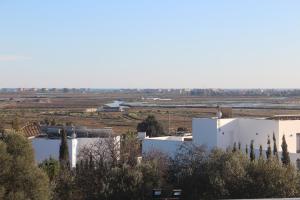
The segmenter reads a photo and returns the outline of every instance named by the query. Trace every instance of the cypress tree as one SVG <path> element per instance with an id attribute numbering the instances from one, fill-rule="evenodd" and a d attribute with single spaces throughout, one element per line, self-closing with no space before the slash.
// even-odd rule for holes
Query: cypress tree
<path id="1" fill-rule="evenodd" d="M 245 151 L 248 156 L 248 145 L 246 143 L 246 147 Z"/>
<path id="2" fill-rule="evenodd" d="M 288 148 L 285 138 L 285 135 L 283 135 L 282 142 L 282 146 L 281 144 L 282 150 L 282 157 L 281 159 L 283 164 L 287 166 L 288 165 L 290 164 L 290 159 L 289 155 Z"/>
<path id="3" fill-rule="evenodd" d="M 279 159 L 277 147 L 275 134 L 273 131 L 273 155 L 278 159 Z"/>
<path id="4" fill-rule="evenodd" d="M 250 146 L 250 160 L 253 161 L 255 160 L 254 146 L 254 142 L 252 139 Z"/>
<path id="5" fill-rule="evenodd" d="M 238 142 L 238 149 L 241 150 L 241 144 L 242 143 Z"/>
<path id="6" fill-rule="evenodd" d="M 65 167 L 69 165 L 69 156 L 67 140 L 67 135 L 65 130 L 63 129 L 61 133 L 61 142 L 59 152 L 59 158 L 60 164 L 63 166 L 61 167 Z"/>
<path id="7" fill-rule="evenodd" d="M 266 156 L 268 160 L 270 158 L 272 153 L 271 146 L 270 138 L 268 135 L 268 139 L 267 143 L 268 147 L 266 152 Z"/>
<path id="8" fill-rule="evenodd" d="M 235 152 L 237 151 L 236 142 L 234 142 L 233 149 L 232 151 Z"/>
<path id="9" fill-rule="evenodd" d="M 262 158 L 263 158 L 263 152 L 262 145 L 260 145 L 259 150 L 259 157 Z"/>

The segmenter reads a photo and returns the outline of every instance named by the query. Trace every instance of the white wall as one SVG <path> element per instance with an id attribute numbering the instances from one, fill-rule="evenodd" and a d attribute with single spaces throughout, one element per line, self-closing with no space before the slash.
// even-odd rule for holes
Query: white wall
<path id="1" fill-rule="evenodd" d="M 217 147 L 225 149 L 231 146 L 232 147 L 235 141 L 236 144 L 241 143 L 242 149 L 245 149 L 246 145 L 250 145 L 251 140 L 254 140 L 254 148 L 258 149 L 261 144 L 265 150 L 267 147 L 267 140 L 269 135 L 272 142 L 273 133 L 275 133 L 275 137 L 277 138 L 277 146 L 279 147 L 280 142 L 279 137 L 279 122 L 276 120 L 254 119 L 239 118 L 223 119 L 207 119 L 197 118 L 193 120 L 193 141 L 198 145 L 205 145 L 209 147 Z"/>
<path id="2" fill-rule="evenodd" d="M 30 139 L 34 150 L 35 156 L 36 161 L 40 163 L 41 162 L 50 157 L 51 157 L 58 160 L 59 158 L 60 139 L 55 139 L 37 138 L 32 138 L 34 139 Z M 71 140 L 68 140 L 68 144 L 69 156 L 71 159 L 72 147 Z"/>
<path id="3" fill-rule="evenodd" d="M 199 118 L 194 118 L 192 122 L 192 128 L 193 142 L 197 145 L 205 145 L 209 148 L 216 147 L 217 145 L 217 119 Z"/>
<path id="4" fill-rule="evenodd" d="M 177 151 L 184 142 L 185 141 L 171 140 L 163 140 L 147 138 L 143 140 L 142 147 L 143 154 L 148 153 L 154 151 L 158 151 L 166 154 L 172 157 L 175 156 Z"/>
<path id="5" fill-rule="evenodd" d="M 234 142 L 238 143 L 239 125 L 238 120 L 236 119 L 218 119 L 217 122 L 217 147 L 221 148 L 225 150 L 227 148 L 231 146 L 233 146 Z"/>
<path id="6" fill-rule="evenodd" d="M 288 151 L 292 153 L 297 153 L 296 138 L 297 133 L 300 133 L 300 120 L 287 120 L 283 121 L 279 121 L 279 139 L 278 139 L 280 146 L 282 143 L 282 138 L 284 134 L 285 136 L 285 138 L 288 145 Z M 281 151 L 281 148 L 280 149 Z"/>
<path id="7" fill-rule="evenodd" d="M 254 148 L 259 150 L 259 146 L 262 145 L 263 149 L 267 149 L 267 145 L 268 135 L 270 136 L 270 139 L 272 143 L 273 134 L 274 132 L 276 139 L 277 137 L 277 148 L 279 143 L 278 139 L 279 135 L 279 124 L 277 120 L 254 119 L 246 119 L 240 118 L 239 121 L 239 132 L 238 139 L 241 143 L 243 148 L 245 148 L 246 144 L 250 145 L 251 140 L 254 140 Z"/>
<path id="8" fill-rule="evenodd" d="M 32 138 L 34 139 L 30 139 L 35 153 L 35 158 L 38 163 L 39 163 L 47 159 L 51 156 L 53 158 L 58 160 L 59 158 L 59 149 L 61 141 L 60 139 L 37 138 Z M 99 140 L 102 140 L 106 138 L 77 138 L 75 139 L 68 139 L 68 146 L 70 162 L 72 167 L 76 167 L 76 165 L 78 154 L 83 147 L 87 146 L 92 145 Z M 117 136 L 116 138 L 115 136 L 116 142 L 120 142 L 120 136 Z"/>

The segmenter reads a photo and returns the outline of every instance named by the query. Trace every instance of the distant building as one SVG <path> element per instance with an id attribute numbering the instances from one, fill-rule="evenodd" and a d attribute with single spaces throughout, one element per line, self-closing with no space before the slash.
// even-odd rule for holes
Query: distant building
<path id="1" fill-rule="evenodd" d="M 86 111 L 84 112 L 90 113 L 97 112 L 98 109 L 96 108 L 88 108 L 84 110 Z"/>
<path id="2" fill-rule="evenodd" d="M 123 109 L 126 107 L 122 106 L 123 102 L 124 101 L 115 101 L 112 103 L 106 104 L 103 106 L 99 108 L 98 109 L 99 112 L 122 112 L 126 109 Z"/>

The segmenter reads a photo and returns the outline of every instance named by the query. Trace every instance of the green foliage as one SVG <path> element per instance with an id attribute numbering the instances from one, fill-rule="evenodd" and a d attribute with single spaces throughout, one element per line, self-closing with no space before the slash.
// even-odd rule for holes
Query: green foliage
<path id="1" fill-rule="evenodd" d="M 16 118 L 12 121 L 11 125 L 12 123 L 12 129 L 16 131 L 19 131 L 21 127 L 20 126 L 19 118 L 18 117 L 14 117 Z"/>
<path id="2" fill-rule="evenodd" d="M 73 196 L 74 190 L 74 184 L 73 180 L 74 180 L 72 172 L 70 169 L 62 167 L 60 171 L 59 170 L 59 174 L 55 181 L 56 181 L 56 185 L 55 186 L 53 195 L 53 199 L 58 200 L 65 200 L 74 199 L 74 194 Z"/>
<path id="3" fill-rule="evenodd" d="M 263 150 L 262 145 L 260 145 L 259 150 L 259 158 L 263 158 Z"/>
<path id="4" fill-rule="evenodd" d="M 55 119 L 56 118 L 53 118 L 50 123 L 51 126 L 55 126 L 57 123 Z"/>
<path id="5" fill-rule="evenodd" d="M 282 150 L 282 156 L 281 160 L 283 164 L 287 166 L 290 165 L 290 158 L 288 150 L 288 147 L 285 139 L 285 135 L 283 135 L 282 142 L 282 146 L 281 144 Z"/>
<path id="6" fill-rule="evenodd" d="M 32 200 L 49 199 L 49 186 L 48 179 L 45 173 L 36 166 L 34 158 L 33 150 L 28 140 L 20 135 L 11 133 L 1 138 L 0 143 L 0 195 L 1 199 L 12 199 L 25 200 L 30 199 Z"/>
<path id="7" fill-rule="evenodd" d="M 292 165 L 284 166 L 276 159 L 271 157 L 267 160 L 261 159 L 250 161 L 247 156 L 239 151 L 235 152 L 229 151 L 225 152 L 217 149 L 207 153 L 205 150 L 194 147 L 176 156 L 170 167 L 169 176 L 169 183 L 176 187 L 183 189 L 184 193 L 183 199 L 200 199 L 255 198 L 296 197 L 299 193 L 299 182 L 300 178 L 296 169 Z"/>
<path id="8" fill-rule="evenodd" d="M 255 156 L 254 147 L 254 142 L 252 139 L 250 146 L 250 160 L 253 161 L 255 160 Z"/>
<path id="9" fill-rule="evenodd" d="M 249 198 L 272 198 L 293 197 L 297 196 L 297 190 L 298 192 L 297 186 L 299 178 L 297 171 L 294 167 L 290 166 L 286 167 L 282 166 L 280 162 L 275 158 L 270 158 L 266 161 L 260 158 L 257 162 L 251 163 L 248 167 L 248 175 L 250 178 L 247 184 L 247 189 L 246 191 Z"/>
<path id="10" fill-rule="evenodd" d="M 39 166 L 48 176 L 50 180 L 50 182 L 54 181 L 57 176 L 58 176 L 60 168 L 59 162 L 51 157 L 50 158 L 45 160 L 41 163 L 40 162 Z"/>
<path id="11" fill-rule="evenodd" d="M 61 135 L 61 142 L 59 152 L 59 160 L 62 168 L 63 167 L 69 167 L 69 154 L 68 150 L 67 135 L 65 130 L 62 130 Z"/>
<path id="12" fill-rule="evenodd" d="M 155 137 L 159 136 L 164 135 L 164 131 L 162 125 L 156 120 L 155 116 L 151 115 L 149 115 L 146 119 L 137 125 L 137 131 L 140 132 L 146 132 L 147 136 L 151 137 Z"/>
<path id="13" fill-rule="evenodd" d="M 80 161 L 77 166 L 74 177 L 74 189 L 72 193 L 72 199 L 88 199 L 92 200 L 103 199 L 123 199 L 127 200 L 134 199 L 138 200 L 141 199 L 151 199 L 151 192 L 154 187 L 161 186 L 164 172 L 167 171 L 167 165 L 163 165 L 164 162 L 162 154 L 150 155 L 145 155 L 141 164 L 136 163 L 136 157 L 132 155 L 131 159 L 129 153 L 136 150 L 128 150 L 129 146 L 134 149 L 139 146 L 134 133 L 131 133 L 122 139 L 121 147 L 124 151 L 121 151 L 120 159 L 115 162 L 113 158 L 117 151 L 116 146 L 112 145 L 115 141 L 110 141 L 100 142 L 92 148 L 85 148 L 81 154 Z"/>
<path id="14" fill-rule="evenodd" d="M 237 151 L 236 143 L 235 141 L 233 147 L 232 151 L 235 152 Z"/>
<path id="15" fill-rule="evenodd" d="M 4 133 L 5 131 L 4 125 L 2 121 L 0 119 L 0 134 Z"/>
<path id="16" fill-rule="evenodd" d="M 123 135 L 122 137 L 121 144 L 121 162 L 125 163 L 131 166 L 135 166 L 137 163 L 137 157 L 140 156 L 141 146 L 141 145 L 137 137 L 137 134 L 136 134 L 132 132 L 128 132 L 128 133 Z"/>
<path id="17" fill-rule="evenodd" d="M 178 127 L 177 130 L 177 132 L 187 132 L 189 130 L 185 127 Z"/>
<path id="18" fill-rule="evenodd" d="M 266 154 L 267 159 L 271 158 L 272 153 L 271 146 L 270 138 L 268 135 L 267 145 L 268 145 L 267 149 Z"/>
<path id="19" fill-rule="evenodd" d="M 273 133 L 273 155 L 276 159 L 280 159 L 279 158 L 277 147 L 275 133 Z"/>

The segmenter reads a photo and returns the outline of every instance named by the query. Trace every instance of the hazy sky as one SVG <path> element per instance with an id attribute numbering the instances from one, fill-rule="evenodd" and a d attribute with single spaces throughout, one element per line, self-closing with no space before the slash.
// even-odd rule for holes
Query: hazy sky
<path id="1" fill-rule="evenodd" d="M 83 87 L 106 88 L 227 88 L 300 88 L 300 0 L 293 0 L 184 0 L 42 0 L 0 0 L 0 87 Z"/>

